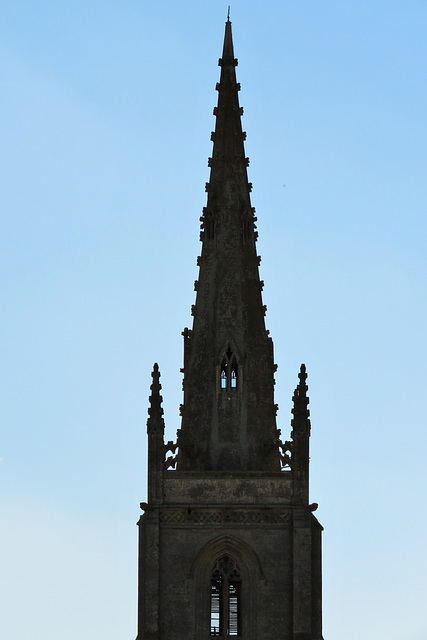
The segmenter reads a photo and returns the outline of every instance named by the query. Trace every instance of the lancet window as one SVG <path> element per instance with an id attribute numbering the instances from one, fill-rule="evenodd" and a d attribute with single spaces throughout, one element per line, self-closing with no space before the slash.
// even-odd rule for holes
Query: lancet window
<path id="1" fill-rule="evenodd" d="M 241 575 L 236 563 L 230 556 L 224 555 L 216 562 L 211 575 L 210 606 L 211 613 L 210 618 L 210 633 L 211 637 L 228 638 L 241 636 Z"/>
<path id="2" fill-rule="evenodd" d="M 220 374 L 220 385 L 221 389 L 236 389 L 238 386 L 238 365 L 236 356 L 233 352 L 230 345 L 228 345 L 224 353 L 221 361 Z"/>

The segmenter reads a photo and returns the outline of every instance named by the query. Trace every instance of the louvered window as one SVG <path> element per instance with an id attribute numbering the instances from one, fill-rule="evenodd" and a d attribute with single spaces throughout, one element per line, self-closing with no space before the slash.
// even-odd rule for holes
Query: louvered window
<path id="1" fill-rule="evenodd" d="M 241 578 L 239 570 L 234 560 L 229 556 L 223 556 L 216 563 L 213 571 L 211 575 L 211 590 L 210 594 L 211 602 L 211 609 L 210 624 L 211 630 L 210 635 L 214 637 L 226 638 L 237 637 L 241 636 Z"/>

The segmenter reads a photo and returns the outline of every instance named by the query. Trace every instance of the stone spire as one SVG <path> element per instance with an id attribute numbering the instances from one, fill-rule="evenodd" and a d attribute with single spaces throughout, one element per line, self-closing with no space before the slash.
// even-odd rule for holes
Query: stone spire
<path id="1" fill-rule="evenodd" d="M 138 640 L 182 640 L 218 637 L 272 640 L 283 638 L 298 640 L 322 640 L 321 563 L 321 526 L 313 514 L 317 503 L 308 504 L 308 464 L 310 427 L 305 366 L 301 366 L 298 385 L 293 398 L 292 441 L 282 441 L 275 421 L 273 345 L 265 326 L 256 244 L 255 218 L 251 203 L 236 77 L 231 25 L 228 19 L 225 29 L 215 126 L 206 205 L 202 212 L 202 246 L 191 329 L 184 329 L 184 346 L 182 422 L 177 441 L 164 443 L 164 427 L 158 366 L 153 367 L 148 425 L 148 503 L 140 503 L 144 512 L 139 521 Z"/>
<path id="2" fill-rule="evenodd" d="M 178 436 L 178 470 L 280 471 L 275 414 L 273 344 L 265 328 L 265 309 L 261 298 L 262 283 L 259 279 L 254 210 L 250 200 L 251 185 L 247 177 L 248 160 L 244 151 L 245 134 L 242 130 L 241 117 L 243 111 L 239 104 L 238 94 L 240 87 L 236 79 L 231 23 L 226 23 L 223 52 L 218 64 L 221 68 L 220 81 L 217 85 L 218 104 L 214 111 L 216 118 L 212 156 L 209 160 L 210 178 L 206 185 L 207 201 L 201 220 L 202 251 L 199 260 L 199 278 L 194 285 L 197 292 L 196 302 L 192 309 L 194 328 L 184 330 L 184 361 L 183 374 L 184 402 L 181 407 L 182 423 Z"/>

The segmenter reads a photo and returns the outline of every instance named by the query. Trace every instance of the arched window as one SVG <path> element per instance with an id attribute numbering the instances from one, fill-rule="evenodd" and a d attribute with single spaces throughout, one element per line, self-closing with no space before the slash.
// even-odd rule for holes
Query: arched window
<path id="1" fill-rule="evenodd" d="M 206 544 L 199 552 L 193 563 L 190 574 L 195 610 L 195 620 L 196 628 L 193 640 L 205 640 L 216 637 L 222 639 L 258 640 L 262 639 L 257 625 L 258 605 L 258 591 L 260 582 L 265 580 L 259 560 L 253 550 L 241 540 L 232 536 L 219 536 Z"/>
<path id="2" fill-rule="evenodd" d="M 211 603 L 210 628 L 211 626 L 210 635 L 214 637 L 227 638 L 241 636 L 241 576 L 240 571 L 235 562 L 230 556 L 224 555 L 216 562 L 211 575 L 211 588 L 210 597 Z"/>
<path id="3" fill-rule="evenodd" d="M 220 389 L 236 389 L 238 386 L 238 376 L 239 372 L 236 354 L 232 350 L 230 344 L 228 344 L 222 358 L 220 372 Z"/>

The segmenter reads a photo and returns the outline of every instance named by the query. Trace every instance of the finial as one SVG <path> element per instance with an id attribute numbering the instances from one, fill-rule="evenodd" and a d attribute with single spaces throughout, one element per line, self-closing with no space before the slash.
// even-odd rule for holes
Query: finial
<path id="1" fill-rule="evenodd" d="M 230 22 L 230 5 L 228 5 L 227 21 L 228 22 Z"/>
<path id="2" fill-rule="evenodd" d="M 298 375 L 300 382 L 299 386 L 301 388 L 305 387 L 305 390 L 307 390 L 307 388 L 305 384 L 307 377 L 305 364 L 301 364 L 300 371 L 300 372 Z"/>

